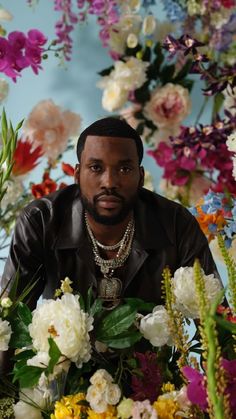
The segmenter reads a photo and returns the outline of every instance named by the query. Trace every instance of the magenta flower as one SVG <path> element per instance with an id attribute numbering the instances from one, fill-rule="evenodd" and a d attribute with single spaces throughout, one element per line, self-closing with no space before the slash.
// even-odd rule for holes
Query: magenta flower
<path id="1" fill-rule="evenodd" d="M 190 402 L 197 405 L 205 412 L 208 406 L 207 399 L 207 394 L 206 389 L 204 383 L 204 375 L 202 374 L 197 370 L 191 367 L 187 366 L 186 366 L 182 368 L 183 375 L 188 379 L 189 383 L 187 386 L 187 395 Z"/>
<path id="2" fill-rule="evenodd" d="M 29 30 L 27 36 L 28 34 L 28 42 L 29 42 L 33 45 L 41 47 L 42 46 L 46 43 L 47 39 L 42 32 L 36 29 L 31 29 L 33 30 Z"/>
<path id="3" fill-rule="evenodd" d="M 5 38 L 1 37 L 0 38 L 0 71 L 4 71 L 4 70 L 8 65 L 8 53 L 9 47 L 8 42 Z"/>

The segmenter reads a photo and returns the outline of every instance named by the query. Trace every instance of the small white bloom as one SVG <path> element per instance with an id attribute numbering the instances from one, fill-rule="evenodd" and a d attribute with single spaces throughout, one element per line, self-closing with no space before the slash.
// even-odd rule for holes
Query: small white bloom
<path id="1" fill-rule="evenodd" d="M 132 415 L 132 410 L 134 402 L 132 399 L 128 398 L 123 398 L 117 407 L 117 416 L 122 419 L 129 419 Z"/>
<path id="2" fill-rule="evenodd" d="M 196 292 L 194 276 L 193 267 L 181 267 L 175 271 L 174 276 L 172 279 L 173 289 L 174 294 L 176 298 L 176 307 L 185 317 L 194 319 L 199 317 L 199 313 L 198 300 Z M 219 279 L 212 274 L 206 276 L 202 270 L 204 277 L 205 287 L 206 293 L 206 297 L 210 304 L 215 300 L 222 288 L 222 285 Z"/>
<path id="3" fill-rule="evenodd" d="M 60 299 L 52 300 L 46 300 L 34 310 L 33 315 L 32 322 L 29 326 L 29 332 L 33 341 L 33 346 L 36 350 L 47 353 L 49 348 L 48 339 L 51 335 L 53 337 L 58 347 L 63 355 L 73 362 L 75 362 L 78 367 L 89 360 L 91 355 L 91 346 L 88 332 L 92 330 L 93 319 L 81 309 L 79 302 L 79 296 L 66 293 Z"/>
<path id="4" fill-rule="evenodd" d="M 2 320 L 0 317 L 0 351 L 4 351 L 8 350 L 8 346 L 12 332 L 10 324 L 7 320 Z"/>
<path id="5" fill-rule="evenodd" d="M 1 7 L 0 8 L 0 21 L 8 21 L 12 20 L 13 17 L 11 13 L 5 9 Z"/>
<path id="6" fill-rule="evenodd" d="M 103 93 L 102 100 L 102 105 L 104 109 L 110 112 L 112 112 L 122 107 L 126 102 L 128 98 L 128 92 L 125 90 L 120 86 L 118 81 L 115 81 L 111 80 L 105 89 Z M 98 86 L 99 88 L 99 83 Z"/>
<path id="7" fill-rule="evenodd" d="M 152 313 L 145 316 L 141 319 L 139 328 L 145 339 L 149 340 L 152 345 L 158 347 L 165 345 L 172 345 L 171 333 L 169 327 L 169 316 L 164 306 L 160 305 L 154 308 Z"/>
<path id="8" fill-rule="evenodd" d="M 129 57 L 126 62 L 118 60 L 115 63 L 115 67 L 112 72 L 112 76 L 114 80 L 118 81 L 123 88 L 128 91 L 131 91 L 140 87 L 141 87 L 146 80 L 147 79 L 146 72 L 149 63 L 138 59 L 134 57 Z"/>
<path id="9" fill-rule="evenodd" d="M 11 299 L 9 297 L 6 297 L 2 298 L 1 302 L 1 306 L 4 308 L 9 308 L 11 307 L 13 303 Z"/>
<path id="10" fill-rule="evenodd" d="M 131 33 L 130 33 L 127 38 L 127 42 L 126 40 L 128 48 L 135 48 L 138 44 L 138 38 L 135 34 Z"/>
<path id="11" fill-rule="evenodd" d="M 150 14 L 150 15 L 145 16 L 144 20 L 143 21 L 142 30 L 145 36 L 146 35 L 150 35 L 155 31 L 156 25 L 156 20 L 154 16 Z"/>
<path id="12" fill-rule="evenodd" d="M 236 131 L 235 131 L 230 135 L 228 137 L 226 143 L 227 147 L 230 152 L 232 152 L 236 153 Z"/>
<path id="13" fill-rule="evenodd" d="M 105 369 L 100 369 L 96 371 L 90 379 L 90 381 L 93 385 L 97 385 L 103 380 L 107 383 L 111 383 L 113 382 L 113 378 L 112 377 Z"/>
<path id="14" fill-rule="evenodd" d="M 113 383 L 112 383 L 108 385 L 107 386 L 105 393 L 105 400 L 106 400 L 108 404 L 112 405 L 116 405 L 119 401 L 121 396 L 121 391 L 118 385 Z"/>

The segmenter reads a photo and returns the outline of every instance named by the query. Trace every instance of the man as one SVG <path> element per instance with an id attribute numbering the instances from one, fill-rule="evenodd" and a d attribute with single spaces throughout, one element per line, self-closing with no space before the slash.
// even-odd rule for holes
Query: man
<path id="1" fill-rule="evenodd" d="M 200 259 L 203 268 L 208 275 L 216 270 L 206 239 L 194 217 L 182 206 L 143 188 L 144 180 L 144 170 L 141 164 L 143 153 L 142 141 L 136 131 L 123 121 L 109 117 L 97 121 L 84 130 L 79 138 L 77 147 L 78 163 L 75 169 L 75 184 L 30 203 L 22 212 L 17 222 L 3 276 L 3 283 L 12 278 L 19 266 L 20 278 L 20 292 L 37 273 L 40 278 L 31 295 L 30 305 L 34 307 L 41 293 L 46 298 L 53 297 L 55 290 L 60 287 L 60 281 L 67 277 L 71 279 L 73 289 L 85 296 L 90 286 L 94 294 L 103 299 L 105 305 L 109 308 L 115 307 L 123 297 L 138 297 L 150 302 L 161 303 L 161 285 L 163 268 L 168 265 L 173 273 L 179 267 L 192 265 L 196 257 Z"/>

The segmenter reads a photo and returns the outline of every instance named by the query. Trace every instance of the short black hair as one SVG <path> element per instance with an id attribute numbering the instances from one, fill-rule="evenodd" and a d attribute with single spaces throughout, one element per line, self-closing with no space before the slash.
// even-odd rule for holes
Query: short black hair
<path id="1" fill-rule="evenodd" d="M 86 128 L 80 135 L 77 144 L 77 156 L 79 163 L 80 161 L 82 152 L 84 148 L 85 142 L 88 135 L 104 136 L 126 138 L 130 138 L 134 140 L 136 145 L 139 160 L 139 164 L 141 163 L 143 156 L 143 144 L 141 138 L 135 129 L 132 128 L 125 120 L 113 117 L 107 117 L 96 121 Z"/>

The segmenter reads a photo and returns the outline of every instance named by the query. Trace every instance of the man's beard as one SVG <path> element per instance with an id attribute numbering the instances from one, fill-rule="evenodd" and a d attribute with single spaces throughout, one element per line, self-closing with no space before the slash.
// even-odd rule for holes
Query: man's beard
<path id="1" fill-rule="evenodd" d="M 133 210 L 138 198 L 139 192 L 138 190 L 137 193 L 127 201 L 122 197 L 115 192 L 113 193 L 104 193 L 97 196 L 93 198 L 93 203 L 89 202 L 89 200 L 81 193 L 81 200 L 83 207 L 96 222 L 100 224 L 107 225 L 116 225 L 124 221 L 128 214 Z M 101 196 L 115 196 L 121 200 L 122 206 L 120 210 L 117 214 L 109 216 L 105 215 L 100 215 L 97 210 L 96 205 L 97 199 Z"/>

